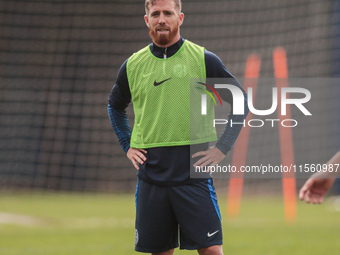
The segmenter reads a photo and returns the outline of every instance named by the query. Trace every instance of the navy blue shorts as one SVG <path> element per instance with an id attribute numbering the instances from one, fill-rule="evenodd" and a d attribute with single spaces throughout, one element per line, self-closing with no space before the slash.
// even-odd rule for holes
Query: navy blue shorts
<path id="1" fill-rule="evenodd" d="M 221 245 L 223 240 L 222 236 L 221 217 L 219 209 L 215 189 L 212 180 L 208 179 L 198 182 L 176 186 L 160 186 L 148 183 L 139 179 L 137 184 L 136 195 L 136 211 L 135 250 L 140 252 L 155 253 L 164 252 L 179 246 L 178 235 L 180 238 L 180 249 L 184 249 L 193 250 L 208 247 L 214 245 Z"/>

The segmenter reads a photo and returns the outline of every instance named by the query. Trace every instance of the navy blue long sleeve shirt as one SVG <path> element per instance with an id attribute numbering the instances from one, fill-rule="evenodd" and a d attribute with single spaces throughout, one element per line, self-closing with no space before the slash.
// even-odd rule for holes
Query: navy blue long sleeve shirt
<path id="1" fill-rule="evenodd" d="M 153 183 L 168 185 L 180 184 L 195 181 L 190 178 L 190 145 L 184 146 L 175 146 L 151 148 L 147 149 L 146 162 L 142 165 L 137 173 L 140 179 Z M 114 130 L 124 151 L 127 152 L 130 147 L 131 130 L 126 112 L 126 109 L 131 101 L 131 95 L 129 87 L 126 69 L 127 59 L 121 67 L 110 95 L 109 97 L 108 110 L 111 123 Z M 226 68 L 222 62 L 216 55 L 209 51 L 204 50 L 206 70 L 206 78 L 228 78 L 228 81 L 242 90 L 245 96 L 244 105 L 245 115 L 233 115 L 231 109 L 226 126 L 215 146 L 225 154 L 231 149 L 241 130 L 242 125 L 236 125 L 230 126 L 230 122 L 237 123 L 243 122 L 248 112 L 247 99 L 247 95 L 239 83 Z M 150 51 L 158 58 L 170 57 L 179 50 L 185 40 L 181 37 L 178 42 L 166 49 L 159 47 L 154 44 L 150 44 Z M 224 101 L 228 102 L 232 106 L 233 99 L 231 93 L 227 90 L 218 91 Z M 203 150 L 207 149 L 207 143 L 200 146 L 196 146 L 196 150 Z"/>

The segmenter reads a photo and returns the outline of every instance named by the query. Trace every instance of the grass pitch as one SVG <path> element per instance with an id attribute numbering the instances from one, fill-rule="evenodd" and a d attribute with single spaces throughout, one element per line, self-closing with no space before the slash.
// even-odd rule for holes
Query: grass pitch
<path id="1" fill-rule="evenodd" d="M 0 254 L 9 255 L 28 255 L 32 254 L 57 255 L 95 255 L 117 254 L 122 255 L 137 254 L 134 250 L 134 216 L 135 212 L 134 195 L 89 194 L 59 193 L 39 193 L 13 194 L 3 193 L 0 197 Z M 301 255 L 340 254 L 340 214 L 339 205 L 329 200 L 321 205 L 308 205 L 302 202 L 298 202 L 298 216 L 295 223 L 286 223 L 284 218 L 282 197 L 253 197 L 243 198 L 241 212 L 239 219 L 227 219 L 225 215 L 226 199 L 219 193 L 221 213 L 223 218 L 224 240 L 224 254 L 253 255 L 276 255 L 297 254 Z M 197 254 L 196 251 L 184 251 L 177 249 L 175 254 Z"/>

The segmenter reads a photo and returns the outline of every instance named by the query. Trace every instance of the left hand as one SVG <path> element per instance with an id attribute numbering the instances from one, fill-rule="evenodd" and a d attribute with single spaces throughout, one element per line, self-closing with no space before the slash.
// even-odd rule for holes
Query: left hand
<path id="1" fill-rule="evenodd" d="M 322 174 L 325 174 L 323 173 L 316 173 L 309 178 L 300 190 L 299 195 L 300 200 L 304 200 L 308 203 L 313 202 L 313 204 L 317 204 L 317 203 L 321 204 L 326 193 L 331 187 L 333 184 L 335 180 L 335 178 L 322 178 Z"/>
<path id="2" fill-rule="evenodd" d="M 207 165 L 213 166 L 217 165 L 220 162 L 225 158 L 225 154 L 220 151 L 217 147 L 210 147 L 209 149 L 205 151 L 201 151 L 196 153 L 192 155 L 192 158 L 195 158 L 200 156 L 203 157 L 199 159 L 194 165 L 194 167 L 201 166 L 199 167 L 209 166 Z"/>

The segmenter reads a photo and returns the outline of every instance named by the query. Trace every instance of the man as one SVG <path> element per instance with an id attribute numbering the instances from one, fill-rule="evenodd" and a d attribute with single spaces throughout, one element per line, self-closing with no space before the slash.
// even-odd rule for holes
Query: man
<path id="1" fill-rule="evenodd" d="M 326 163 L 328 169 L 324 172 L 314 173 L 306 182 L 300 190 L 299 196 L 300 200 L 304 200 L 308 203 L 313 202 L 314 204 L 318 203 L 321 204 L 326 193 L 332 186 L 337 176 L 340 172 L 339 163 L 340 165 L 340 150 Z"/>
<path id="2" fill-rule="evenodd" d="M 179 27 L 183 23 L 184 15 L 181 11 L 181 0 L 145 0 L 145 19 L 153 43 L 129 57 L 121 67 L 109 98 L 108 111 L 113 128 L 123 149 L 136 169 L 138 178 L 136 192 L 136 225 L 135 250 L 152 254 L 171 255 L 178 246 L 178 235 L 180 235 L 180 249 L 198 250 L 200 255 L 223 255 L 221 219 L 214 186 L 211 178 L 190 179 L 191 158 L 197 159 L 195 165 L 205 166 L 218 164 L 231 148 L 243 125 L 227 125 L 215 147 L 207 149 L 208 142 L 214 139 L 209 135 L 203 135 L 200 141 L 190 139 L 190 103 L 190 78 L 230 78 L 235 86 L 240 87 L 244 94 L 245 115 L 229 115 L 229 119 L 239 123 L 245 119 L 248 111 L 246 94 L 237 81 L 224 66 L 220 59 L 212 53 L 180 36 Z M 126 109 L 132 98 L 136 122 L 131 134 Z M 221 96 L 229 103 L 233 103 L 230 91 Z M 194 155 L 190 155 L 190 144 L 197 144 Z"/>

